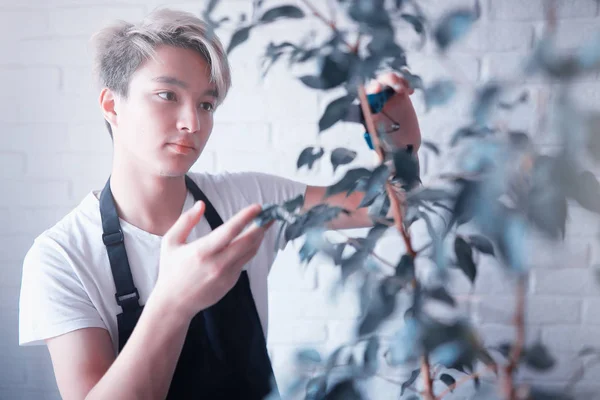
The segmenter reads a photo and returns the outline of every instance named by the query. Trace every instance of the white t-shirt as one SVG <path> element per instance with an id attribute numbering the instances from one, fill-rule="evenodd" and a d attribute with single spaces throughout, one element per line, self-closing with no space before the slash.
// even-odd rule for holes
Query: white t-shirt
<path id="1" fill-rule="evenodd" d="M 43 340 L 85 327 L 101 327 L 109 331 L 116 354 L 118 347 L 117 315 L 122 311 L 115 301 L 115 286 L 105 245 L 102 241 L 102 228 L 99 204 L 100 190 L 89 192 L 78 206 L 54 226 L 37 237 L 24 259 L 19 311 L 19 342 L 20 346 L 45 344 Z M 267 204 L 280 203 L 305 193 L 306 184 L 267 174 L 246 172 L 248 173 L 188 174 L 206 195 L 225 222 L 241 209 L 253 203 Z M 127 254 L 134 282 L 139 292 L 141 305 L 145 304 L 156 282 L 158 273 L 161 237 L 142 230 L 121 220 Z M 280 224 L 276 223 L 267 231 L 265 238 L 255 257 L 244 268 L 248 273 L 252 293 L 265 335 L 268 327 L 268 309 L 267 276 L 275 257 L 276 238 Z M 208 223 L 204 217 L 190 234 L 188 241 L 203 236 L 211 231 Z M 189 209 L 194 203 L 193 196 L 188 191 L 183 210 Z M 277 246 L 282 249 L 286 243 L 282 240 Z"/>

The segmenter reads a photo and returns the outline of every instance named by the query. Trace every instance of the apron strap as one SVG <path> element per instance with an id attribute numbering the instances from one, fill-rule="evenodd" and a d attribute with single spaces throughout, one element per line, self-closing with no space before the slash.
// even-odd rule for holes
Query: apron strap
<path id="1" fill-rule="evenodd" d="M 132 312 L 140 308 L 138 291 L 134 284 L 126 252 L 124 241 L 124 236 L 120 224 L 110 185 L 110 177 L 100 195 L 100 211 L 102 222 L 103 233 L 102 238 L 106 247 L 113 277 L 116 287 L 116 292 L 115 296 L 117 304 L 122 307 L 124 312 Z"/>

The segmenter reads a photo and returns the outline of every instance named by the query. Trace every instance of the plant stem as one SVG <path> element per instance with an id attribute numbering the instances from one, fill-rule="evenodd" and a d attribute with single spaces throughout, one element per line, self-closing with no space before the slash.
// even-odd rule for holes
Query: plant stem
<path id="1" fill-rule="evenodd" d="M 312 11 L 313 15 L 320 19 L 327 25 L 333 29 L 331 30 L 337 31 L 336 27 L 335 22 L 329 20 L 323 15 L 307 0 L 300 0 Z"/>
<path id="2" fill-rule="evenodd" d="M 433 386 L 431 377 L 430 366 L 427 353 L 421 358 L 421 374 L 423 377 L 424 385 L 425 391 L 424 389 L 423 396 L 424 400 L 434 400 L 435 398 L 433 391 Z"/>
<path id="3" fill-rule="evenodd" d="M 360 84 L 358 87 L 358 92 L 361 108 L 367 125 L 367 129 L 370 134 L 380 162 L 385 162 L 385 152 L 380 142 L 368 101 L 364 85 Z M 417 253 L 413 249 L 409 235 L 404 228 L 402 206 L 391 185 L 388 180 L 386 183 L 386 189 L 390 202 L 396 228 L 401 233 L 405 243 L 407 253 L 411 255 L 414 259 Z M 421 371 L 424 381 L 425 391 L 424 395 L 426 400 L 434 400 L 432 380 L 428 356 L 425 354 L 422 359 Z M 320 19 L 334 31 L 338 31 L 334 22 L 328 20 L 307 0 L 301 0 L 313 13 L 316 17 Z M 353 52 L 358 53 L 358 49 L 360 44 L 360 34 L 354 47 L 344 41 L 345 45 Z"/>
<path id="4" fill-rule="evenodd" d="M 515 342 L 511 350 L 510 360 L 505 369 L 504 387 L 503 388 L 506 398 L 510 400 L 516 400 L 517 394 L 514 385 L 513 375 L 515 370 L 519 363 L 525 341 L 525 317 L 526 295 L 526 281 L 524 277 L 520 277 L 517 283 L 516 296 L 516 307 L 514 319 L 514 323 L 516 328 L 516 335 Z"/>

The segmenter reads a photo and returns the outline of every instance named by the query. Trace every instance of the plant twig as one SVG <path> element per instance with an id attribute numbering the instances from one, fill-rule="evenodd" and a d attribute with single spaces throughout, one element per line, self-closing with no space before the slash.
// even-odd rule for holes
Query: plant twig
<path id="1" fill-rule="evenodd" d="M 426 353 L 421 360 L 421 374 L 423 377 L 424 387 L 425 389 L 423 393 L 423 398 L 426 400 L 434 400 L 435 398 L 433 391 L 433 386 L 430 369 L 429 359 Z"/>
<path id="2" fill-rule="evenodd" d="M 516 336 L 514 345 L 511 349 L 510 360 L 505 369 L 504 387 L 503 388 L 505 396 L 510 400 L 516 400 L 517 393 L 514 386 L 513 375 L 515 370 L 519 363 L 525 341 L 525 320 L 526 286 L 526 282 L 524 277 L 520 277 L 517 283 L 516 296 L 516 307 L 514 319 L 514 323 L 516 328 Z"/>

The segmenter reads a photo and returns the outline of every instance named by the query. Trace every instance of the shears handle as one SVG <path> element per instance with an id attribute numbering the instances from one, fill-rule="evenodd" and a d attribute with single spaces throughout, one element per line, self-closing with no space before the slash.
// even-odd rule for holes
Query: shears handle
<path id="1" fill-rule="evenodd" d="M 378 114 L 384 107 L 388 100 L 394 96 L 396 92 L 392 87 L 385 86 L 381 92 L 375 93 L 367 95 L 367 100 L 369 104 L 371 112 L 374 114 Z M 370 134 L 366 131 L 364 135 L 365 140 L 372 151 L 374 148 Z M 363 126 L 366 126 L 364 115 L 363 116 L 361 112 Z"/>

